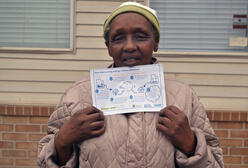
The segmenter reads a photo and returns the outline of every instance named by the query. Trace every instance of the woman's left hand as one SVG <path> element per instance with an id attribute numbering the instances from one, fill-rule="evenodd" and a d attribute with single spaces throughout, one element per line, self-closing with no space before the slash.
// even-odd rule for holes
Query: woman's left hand
<path id="1" fill-rule="evenodd" d="M 173 145 L 181 150 L 185 153 L 190 153 L 194 152 L 196 144 L 196 141 L 194 133 L 190 128 L 187 116 L 180 110 L 177 107 L 173 106 L 168 106 L 160 111 L 157 127 L 160 130 L 167 136 Z"/>

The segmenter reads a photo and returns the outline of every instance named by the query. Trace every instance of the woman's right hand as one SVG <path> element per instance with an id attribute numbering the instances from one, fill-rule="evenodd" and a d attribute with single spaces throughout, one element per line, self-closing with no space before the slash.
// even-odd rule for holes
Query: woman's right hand
<path id="1" fill-rule="evenodd" d="M 104 117 L 103 112 L 96 108 L 92 106 L 87 108 L 77 111 L 67 122 L 63 124 L 56 136 L 55 140 L 55 144 L 56 150 L 58 154 L 58 158 L 59 162 L 63 165 L 69 158 L 71 154 L 71 149 L 73 144 L 79 143 L 87 139 L 88 139 L 102 135 L 105 131 L 106 125 L 104 121 Z"/>

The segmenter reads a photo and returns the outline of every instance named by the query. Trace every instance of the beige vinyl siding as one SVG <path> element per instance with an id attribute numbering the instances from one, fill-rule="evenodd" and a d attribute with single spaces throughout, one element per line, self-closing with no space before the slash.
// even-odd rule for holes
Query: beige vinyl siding
<path id="1" fill-rule="evenodd" d="M 112 59 L 108 55 L 102 36 L 102 25 L 109 12 L 123 1 L 81 1 L 77 0 L 75 10 L 75 53 L 48 54 L 30 53 L 0 53 L 0 104 L 28 104 L 51 105 L 57 104 L 61 96 L 66 89 L 71 86 L 73 82 L 79 80 L 84 76 L 88 76 L 90 68 L 103 68 L 110 64 Z M 161 52 L 154 54 L 164 66 L 165 77 L 170 78 L 177 79 L 191 85 L 199 96 L 207 109 L 220 110 L 248 110 L 248 56 L 233 56 L 229 54 L 220 56 L 211 54 L 199 55 L 181 55 L 174 56 Z"/>

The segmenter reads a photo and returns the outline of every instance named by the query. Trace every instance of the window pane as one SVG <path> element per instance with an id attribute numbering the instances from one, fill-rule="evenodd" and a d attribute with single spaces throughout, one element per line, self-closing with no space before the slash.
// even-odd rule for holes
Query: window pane
<path id="1" fill-rule="evenodd" d="M 243 51 L 247 52 L 248 51 L 247 47 L 233 46 L 229 46 L 229 41 L 230 37 L 247 37 L 247 24 L 248 4 L 248 0 L 185 0 L 150 0 L 150 6 L 156 10 L 157 10 L 161 29 L 161 36 L 160 49 L 167 50 L 202 51 Z M 241 21 L 237 24 L 242 24 L 246 26 L 242 28 L 232 28 L 235 23 Z M 234 17 L 241 16 L 246 18 L 236 18 Z"/>
<path id="2" fill-rule="evenodd" d="M 70 48 L 70 0 L 0 0 L 0 47 L 14 47 L 37 48 Z"/>

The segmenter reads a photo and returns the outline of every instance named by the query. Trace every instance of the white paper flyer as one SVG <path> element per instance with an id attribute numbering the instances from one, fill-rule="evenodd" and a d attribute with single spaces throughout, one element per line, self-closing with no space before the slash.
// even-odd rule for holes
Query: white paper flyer
<path id="1" fill-rule="evenodd" d="M 104 112 L 104 115 L 117 114 L 123 113 L 138 112 L 157 112 L 166 106 L 166 101 L 164 81 L 163 68 L 161 64 L 153 64 L 151 65 L 146 65 L 130 67 L 109 68 L 103 69 L 99 69 L 91 70 L 90 74 L 91 76 L 91 88 L 92 93 L 93 105 Z"/>

